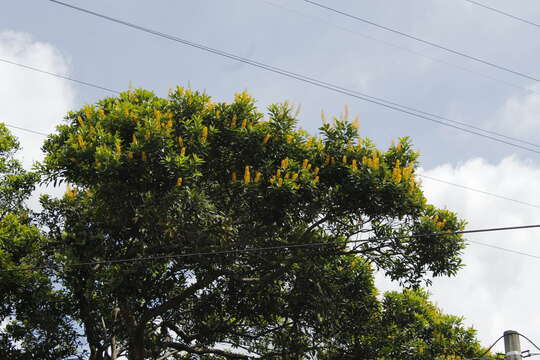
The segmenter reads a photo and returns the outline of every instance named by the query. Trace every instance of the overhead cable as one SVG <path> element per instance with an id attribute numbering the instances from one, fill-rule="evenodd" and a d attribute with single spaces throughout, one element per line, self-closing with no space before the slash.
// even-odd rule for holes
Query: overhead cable
<path id="1" fill-rule="evenodd" d="M 0 58 L 0 62 L 8 63 L 9 64 L 30 70 L 38 72 L 66 80 L 77 83 L 82 85 L 91 87 L 113 93 L 117 94 L 121 93 L 119 91 L 115 90 L 99 85 L 84 81 L 80 80 L 67 76 L 52 72 L 48 71 L 35 67 L 23 64 L 6 59 Z"/>
<path id="2" fill-rule="evenodd" d="M 540 28 L 540 24 L 530 21 L 507 12 L 487 5 L 473 0 L 463 0 L 465 1 L 475 5 L 483 8 L 500 14 L 530 25 Z"/>
<path id="3" fill-rule="evenodd" d="M 452 62 L 428 55 L 419 51 L 379 38 L 352 30 L 346 27 L 338 25 L 319 17 L 310 15 L 300 11 L 286 7 L 281 4 L 277 4 L 268 0 L 259 0 L 262 2 L 279 9 L 290 12 L 309 19 L 327 24 L 327 25 L 348 33 L 371 41 L 380 43 L 393 48 L 415 55 L 446 66 L 452 67 L 461 71 L 478 76 L 527 93 L 540 93 L 540 92 L 531 89 L 518 84 L 495 77 Z"/>
<path id="4" fill-rule="evenodd" d="M 518 200 L 504 196 L 498 195 L 493 193 L 478 189 L 459 184 L 440 179 L 436 178 L 423 174 L 419 174 L 416 176 L 420 177 L 449 185 L 467 190 L 476 192 L 501 199 L 514 202 L 519 204 L 528 206 L 540 209 L 540 205 L 526 202 Z"/>
<path id="5" fill-rule="evenodd" d="M 70 267 L 104 265 L 141 262 L 183 258 L 190 257 L 229 255 L 234 254 L 273 251 L 278 250 L 308 248 L 347 245 L 361 243 L 366 241 L 375 242 L 379 241 L 407 239 L 457 235 L 479 233 L 484 233 L 504 231 L 540 228 L 540 224 L 504 227 L 499 227 L 469 230 L 423 234 L 415 234 L 396 236 L 388 236 L 357 240 L 359 239 L 335 242 L 319 242 L 272 246 L 267 247 L 253 248 L 233 249 L 212 251 L 194 252 L 172 255 L 162 255 L 142 257 L 83 262 L 79 263 L 64 264 L 63 266 Z M 34 267 L 27 267 L 12 269 L 6 269 L 0 270 L 0 273 L 51 269 L 51 266 L 38 266 Z M 515 251 L 497 246 L 498 249 L 515 253 L 520 253 Z M 335 254 L 337 255 L 344 255 L 354 253 L 354 251 Z M 522 253 L 522 255 L 533 256 L 533 255 Z M 540 259 L 540 257 L 534 257 Z M 480 244 L 488 245 L 483 243 Z"/>
<path id="6" fill-rule="evenodd" d="M 517 333 L 517 334 L 525 339 L 530 343 L 538 350 L 540 350 L 540 347 L 536 345 L 533 341 L 526 336 L 520 333 Z"/>
<path id="7" fill-rule="evenodd" d="M 514 147 L 524 150 L 540 154 L 540 151 L 533 149 L 469 129 L 449 123 L 449 120 L 438 120 L 428 113 L 406 106 L 383 99 L 341 87 L 337 85 L 299 74 L 275 67 L 249 59 L 245 58 L 200 44 L 131 23 L 89 10 L 56 0 L 47 0 L 53 3 L 61 5 L 135 29 L 141 31 L 205 51 L 259 68 L 323 88 L 371 103 L 421 119 L 429 121 L 465 132 L 479 136 Z M 485 132 L 490 132 L 487 130 L 481 130 Z M 453 123 L 460 123 L 452 120 Z"/>
<path id="8" fill-rule="evenodd" d="M 417 36 L 411 35 L 402 31 L 391 28 L 360 17 L 311 0 L 301 0 L 305 2 L 318 7 L 370 25 L 402 36 L 422 43 L 445 51 L 489 66 L 503 71 L 508 72 L 523 78 L 537 82 L 539 83 L 540 79 L 534 76 L 506 67 L 463 52 L 458 50 L 455 50 L 445 46 L 424 39 Z M 56 0 L 48 0 L 52 1 L 56 2 Z"/>

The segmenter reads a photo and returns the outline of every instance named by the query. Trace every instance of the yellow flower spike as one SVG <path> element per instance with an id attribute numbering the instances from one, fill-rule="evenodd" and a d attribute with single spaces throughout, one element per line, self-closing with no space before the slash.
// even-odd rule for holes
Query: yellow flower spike
<path id="1" fill-rule="evenodd" d="M 312 180 L 314 181 L 312 181 L 315 186 L 319 181 L 319 176 L 317 176 Z"/>
<path id="2" fill-rule="evenodd" d="M 303 160 L 302 169 L 306 169 L 309 162 L 309 160 L 307 159 L 305 159 Z"/>
<path id="3" fill-rule="evenodd" d="M 316 167 L 314 170 L 314 175 L 318 175 L 320 170 L 319 167 Z"/>
<path id="4" fill-rule="evenodd" d="M 357 164 L 357 160 L 353 159 L 352 162 L 351 167 L 353 171 L 359 170 L 358 169 Z"/>
<path id="5" fill-rule="evenodd" d="M 178 138 L 179 147 L 180 146 L 181 148 L 184 147 L 184 141 L 182 137 L 180 135 Z"/>
<path id="6" fill-rule="evenodd" d="M 78 134 L 77 137 L 78 143 L 81 148 L 84 148 L 85 147 L 85 143 L 83 138 L 82 135 Z"/>
<path id="7" fill-rule="evenodd" d="M 180 155 L 183 156 L 185 156 L 186 151 L 186 147 L 182 147 L 180 151 Z"/>
<path id="8" fill-rule="evenodd" d="M 150 130 L 147 129 L 145 133 L 145 139 L 149 139 L 151 135 L 151 134 Z"/>
<path id="9" fill-rule="evenodd" d="M 292 140 L 293 136 L 292 138 L 292 135 L 287 135 L 286 140 L 287 144 L 291 144 Z"/>
<path id="10" fill-rule="evenodd" d="M 263 139 L 263 144 L 267 144 L 270 138 L 271 138 L 271 134 L 266 134 L 264 138 Z"/>
<path id="11" fill-rule="evenodd" d="M 269 180 L 270 183 L 273 184 L 275 183 L 276 177 L 274 176 L 272 176 Z"/>
<path id="12" fill-rule="evenodd" d="M 183 178 L 182 177 L 178 177 L 176 184 L 176 186 L 182 186 L 183 182 Z"/>
<path id="13" fill-rule="evenodd" d="M 402 150 L 402 144 L 400 143 L 398 143 L 396 147 L 397 150 L 400 151 Z"/>
<path id="14" fill-rule="evenodd" d="M 231 181 L 234 183 L 238 182 L 237 181 L 237 176 L 236 172 L 232 172 L 231 177 Z"/>
<path id="15" fill-rule="evenodd" d="M 84 108 L 85 115 L 88 120 L 91 117 L 92 113 L 92 107 L 91 107 L 87 105 Z"/>
<path id="16" fill-rule="evenodd" d="M 167 122 L 167 128 L 171 129 L 173 126 L 172 118 L 171 120 L 170 118 Z"/>
<path id="17" fill-rule="evenodd" d="M 280 177 L 281 174 L 281 170 L 279 168 L 276 172 L 276 177 Z"/>
<path id="18" fill-rule="evenodd" d="M 347 162 L 347 156 L 345 155 L 343 155 L 342 160 L 342 161 L 345 165 Z"/>
<path id="19" fill-rule="evenodd" d="M 147 161 L 147 156 L 146 152 L 143 151 L 141 154 L 141 157 L 142 161 Z"/>
<path id="20" fill-rule="evenodd" d="M 133 133 L 132 138 L 132 144 L 137 144 L 138 142 L 137 138 Z"/>
<path id="21" fill-rule="evenodd" d="M 201 139 L 202 142 L 206 142 L 208 135 L 208 127 L 206 126 L 204 126 L 202 130 Z"/>
<path id="22" fill-rule="evenodd" d="M 282 186 L 283 184 L 283 180 L 280 176 L 280 178 L 278 178 L 278 186 Z"/>
<path id="23" fill-rule="evenodd" d="M 127 153 L 129 159 L 133 159 L 133 152 L 129 151 L 128 154 Z"/>
<path id="24" fill-rule="evenodd" d="M 235 128 L 236 126 L 237 119 L 236 115 L 233 115 L 231 122 L 231 128 Z"/>
<path id="25" fill-rule="evenodd" d="M 291 178 L 290 177 L 290 174 L 288 173 L 286 173 L 284 178 L 287 179 Z"/>
<path id="26" fill-rule="evenodd" d="M 160 121 L 161 119 L 161 115 L 162 115 L 160 111 L 159 110 L 155 110 L 154 112 L 154 116 L 157 121 Z"/>
<path id="27" fill-rule="evenodd" d="M 308 164 L 306 168 L 308 170 L 310 170 L 312 166 L 312 164 Z"/>
<path id="28" fill-rule="evenodd" d="M 256 183 L 260 182 L 262 175 L 262 173 L 257 171 L 255 175 L 255 177 L 254 182 Z"/>
<path id="29" fill-rule="evenodd" d="M 249 184 L 251 181 L 251 172 L 250 174 L 249 166 L 245 166 L 244 178 L 244 182 L 245 184 Z"/>
<path id="30" fill-rule="evenodd" d="M 245 119 L 247 118 L 243 119 L 241 126 L 241 128 L 244 128 L 244 130 L 247 126 L 247 119 Z"/>
<path id="31" fill-rule="evenodd" d="M 307 148 L 311 147 L 313 140 L 312 138 L 309 138 L 306 143 L 306 147 L 309 147 Z"/>
<path id="32" fill-rule="evenodd" d="M 353 128 L 356 128 L 354 129 L 358 130 L 360 126 L 359 117 L 357 116 L 351 124 Z"/>
<path id="33" fill-rule="evenodd" d="M 379 169 L 380 161 L 379 157 L 377 157 L 373 159 L 373 167 L 376 171 L 377 170 Z"/>
<path id="34" fill-rule="evenodd" d="M 373 168 L 373 160 L 370 158 L 366 158 L 366 162 L 365 163 L 369 168 Z"/>
<path id="35" fill-rule="evenodd" d="M 100 118 L 101 118 L 105 117 L 105 113 L 103 109 L 101 107 L 98 111 L 98 114 Z"/>
<path id="36" fill-rule="evenodd" d="M 115 144 L 116 151 L 117 153 L 121 153 L 121 145 L 118 143 Z"/>
<path id="37" fill-rule="evenodd" d="M 80 115 L 78 116 L 77 117 L 78 122 L 81 127 L 84 126 L 84 122 L 81 116 Z"/>
<path id="38" fill-rule="evenodd" d="M 294 173 L 291 178 L 292 181 L 296 181 L 298 177 L 298 173 Z"/>

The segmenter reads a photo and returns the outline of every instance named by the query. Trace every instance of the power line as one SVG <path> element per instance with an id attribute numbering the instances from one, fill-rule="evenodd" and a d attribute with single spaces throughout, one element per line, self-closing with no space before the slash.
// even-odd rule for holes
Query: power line
<path id="1" fill-rule="evenodd" d="M 425 44 L 445 51 L 489 66 L 500 70 L 505 71 L 524 78 L 538 82 L 540 81 L 540 79 L 522 72 L 511 69 L 505 66 L 499 65 L 475 56 L 456 50 L 447 47 L 401 31 L 397 30 L 351 14 L 325 5 L 311 0 L 301 0 L 305 2 L 318 7 L 353 19 L 367 24 L 414 40 Z M 54 0 L 48 0 L 51 1 L 57 2 Z"/>
<path id="2" fill-rule="evenodd" d="M 484 243 L 473 240 L 467 239 L 466 241 L 476 245 L 478 245 L 495 249 L 519 255 L 524 256 L 531 258 L 538 259 L 540 260 L 540 256 L 535 255 L 520 251 L 506 248 L 494 245 Z"/>
<path id="3" fill-rule="evenodd" d="M 538 350 L 540 350 L 540 347 L 539 347 L 531 340 L 526 336 L 520 333 L 517 334 L 525 339 L 530 343 Z"/>
<path id="4" fill-rule="evenodd" d="M 463 0 L 465 1 L 475 5 L 489 10 L 500 14 L 511 18 L 522 22 L 540 28 L 540 24 L 539 24 L 517 16 L 501 10 L 484 4 L 473 0 Z"/>
<path id="5" fill-rule="evenodd" d="M 442 236 L 461 235 L 465 234 L 482 233 L 525 229 L 540 228 L 540 224 L 534 224 L 532 225 L 488 228 L 471 230 L 465 230 L 450 232 L 443 232 L 427 234 L 416 234 L 396 236 L 389 236 L 358 240 L 351 240 L 339 242 L 321 242 L 284 245 L 255 248 L 233 249 L 217 251 L 194 252 L 181 254 L 141 257 L 122 259 L 116 259 L 75 263 L 62 265 L 69 267 L 116 264 L 162 260 L 183 258 L 188 257 L 225 255 L 245 253 L 260 252 L 289 249 L 308 248 L 341 245 L 349 245 L 369 241 L 373 242 L 378 241 L 407 239 L 415 237 L 418 238 L 423 237 Z M 36 267 L 30 267 L 4 270 L 0 270 L 0 273 L 52 269 L 50 266 L 38 266 Z M 477 243 L 507 251 L 540 259 L 540 257 L 500 247 L 497 247 L 482 243 Z M 350 254 L 355 251 L 337 254 L 336 255 Z"/>
<path id="6" fill-rule="evenodd" d="M 48 136 L 46 133 L 30 129 L 14 125 L 8 123 L 4 123 L 4 125 L 10 128 L 16 129 L 22 131 L 38 135 L 46 137 Z"/>
<path id="7" fill-rule="evenodd" d="M 479 136 L 498 142 L 524 150 L 540 154 L 540 151 L 517 144 L 472 130 L 448 123 L 449 119 L 445 121 L 432 118 L 429 113 L 396 103 L 380 98 L 375 97 L 352 90 L 330 83 L 275 67 L 249 59 L 193 42 L 171 35 L 147 28 L 115 18 L 89 10 L 56 0 L 48 0 L 48 1 L 113 22 L 141 31 L 205 51 L 275 73 L 339 93 L 409 115 L 418 118 L 433 122 L 465 132 Z M 450 120 L 454 123 L 463 124 L 453 120 Z M 507 136 L 499 134 L 498 136 L 505 137 Z M 485 132 L 490 132 L 487 130 L 481 130 Z M 440 116 L 441 119 L 446 119 Z"/>
<path id="8" fill-rule="evenodd" d="M 528 206 L 540 209 L 540 205 L 530 203 L 515 199 L 504 196 L 498 195 L 493 193 L 478 189 L 459 184 L 440 179 L 432 177 L 427 175 L 419 174 L 417 176 L 431 180 L 449 185 L 467 190 L 476 192 L 501 199 L 514 202 L 519 204 Z"/>
<path id="9" fill-rule="evenodd" d="M 109 92 L 119 94 L 120 92 L 103 86 L 76 79 L 68 76 L 66 76 L 41 69 L 31 66 L 0 58 L 0 62 L 8 63 L 9 64 L 30 70 L 38 72 L 66 80 L 77 83 L 82 85 L 91 87 Z"/>
<path id="10" fill-rule="evenodd" d="M 341 26 L 316 16 L 309 15 L 300 11 L 283 6 L 283 5 L 274 3 L 268 0 L 259 0 L 269 5 L 298 15 L 306 18 L 310 18 L 313 21 L 318 21 L 353 35 L 358 36 L 371 41 L 381 43 L 385 45 L 429 60 L 438 63 L 472 74 L 479 76 L 515 89 L 523 91 L 527 93 L 540 93 L 515 83 L 504 80 L 451 62 L 431 56 L 404 46 L 375 37 L 352 30 L 346 27 Z"/>
<path id="11" fill-rule="evenodd" d="M 466 360 L 479 360 L 484 359 L 484 356 L 488 354 L 491 350 L 504 336 L 505 335 L 503 335 L 498 338 L 498 339 L 493 342 L 491 346 L 484 351 L 480 356 L 480 357 L 473 358 L 469 359 L 463 359 Z"/>

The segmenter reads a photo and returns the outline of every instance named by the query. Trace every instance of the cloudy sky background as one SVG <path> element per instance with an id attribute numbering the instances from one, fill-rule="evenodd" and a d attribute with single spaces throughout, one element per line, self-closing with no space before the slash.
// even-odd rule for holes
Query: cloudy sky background
<path id="1" fill-rule="evenodd" d="M 539 144 L 540 85 L 536 81 L 524 79 L 328 12 L 299 0 L 262 0 L 140 1 L 70 0 L 71 3 L 242 56 L 477 126 Z M 421 162 L 426 175 L 534 204 L 540 205 L 540 166 L 539 155 L 451 129 L 305 84 L 75 12 L 43 0 L 21 0 L 1 3 L 0 8 L 0 59 L 10 60 L 119 90 L 125 90 L 129 84 L 153 90 L 160 96 L 178 84 L 206 91 L 217 101 L 230 100 L 235 92 L 246 89 L 258 99 L 261 109 L 273 102 L 288 100 L 301 105 L 300 125 L 313 132 L 320 126 L 320 112 L 338 116 L 346 103 L 352 115 L 361 115 L 361 133 L 371 138 L 381 147 L 387 147 L 392 139 L 409 135 L 422 155 Z M 540 29 L 493 13 L 462 0 L 389 0 L 383 1 L 319 0 L 325 4 L 539 78 Z M 540 316 L 538 312 L 540 261 L 471 243 L 464 253 L 465 268 L 453 279 L 436 279 L 430 290 L 435 301 L 447 312 L 466 317 L 465 323 L 475 327 L 486 346 L 508 329 L 515 329 L 540 342 Z M 0 121 L 49 133 L 66 112 L 109 95 L 105 92 L 5 64 L 0 62 Z M 424 188 L 431 203 L 457 211 L 468 222 L 470 229 L 540 223 L 540 208 L 506 201 L 425 179 Z M 470 240 L 540 255 L 540 229 L 472 235 Z M 533 0 L 518 1 L 484 0 L 488 4 L 538 22 L 540 18 L 540 3 Z M 13 130 L 25 148 L 21 155 L 26 166 L 40 158 L 41 136 Z M 381 289 L 393 288 L 383 279 L 378 279 Z"/>

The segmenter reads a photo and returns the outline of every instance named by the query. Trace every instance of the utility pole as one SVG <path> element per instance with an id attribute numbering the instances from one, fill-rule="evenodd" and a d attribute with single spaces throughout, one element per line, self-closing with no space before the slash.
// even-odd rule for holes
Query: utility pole
<path id="1" fill-rule="evenodd" d="M 515 331 L 511 330 L 504 331 L 505 358 L 505 359 L 510 360 L 523 360 L 521 353 L 520 338 L 519 334 Z"/>

